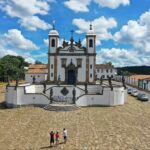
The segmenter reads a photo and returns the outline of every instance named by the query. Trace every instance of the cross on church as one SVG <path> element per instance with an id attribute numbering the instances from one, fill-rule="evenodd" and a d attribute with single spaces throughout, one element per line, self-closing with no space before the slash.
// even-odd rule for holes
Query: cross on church
<path id="1" fill-rule="evenodd" d="M 53 29 L 54 31 L 55 29 L 55 21 L 54 19 L 52 23 Z"/>
<path id="2" fill-rule="evenodd" d="M 69 31 L 71 32 L 71 36 L 73 37 L 74 30 Z"/>

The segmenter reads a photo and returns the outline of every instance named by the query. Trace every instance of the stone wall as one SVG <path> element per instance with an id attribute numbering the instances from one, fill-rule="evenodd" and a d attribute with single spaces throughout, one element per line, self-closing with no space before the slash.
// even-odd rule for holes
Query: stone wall
<path id="1" fill-rule="evenodd" d="M 53 97 L 59 97 L 58 100 L 59 102 L 60 98 L 62 98 L 66 100 L 69 98 L 69 103 L 73 103 L 72 99 L 73 97 L 73 92 L 74 87 L 76 91 L 75 98 L 76 96 L 76 104 L 80 106 L 102 105 L 108 106 L 121 105 L 127 100 L 127 91 L 122 87 L 114 87 L 112 92 L 109 87 L 101 88 L 97 85 L 88 85 L 87 90 L 88 88 L 88 94 L 85 94 L 85 92 L 83 88 L 71 86 L 64 86 L 49 85 L 45 88 L 47 89 L 45 94 L 41 93 L 43 92 L 43 86 L 41 85 L 27 85 L 23 86 L 23 85 L 16 88 L 14 87 L 16 86 L 8 86 L 6 92 L 6 103 L 8 107 L 12 107 L 24 105 L 40 105 L 44 106 L 48 104 L 49 104 L 50 100 L 49 101 L 50 94 L 50 90 L 52 87 L 53 91 Z M 65 87 L 67 90 L 67 94 L 63 94 L 62 91 Z"/>

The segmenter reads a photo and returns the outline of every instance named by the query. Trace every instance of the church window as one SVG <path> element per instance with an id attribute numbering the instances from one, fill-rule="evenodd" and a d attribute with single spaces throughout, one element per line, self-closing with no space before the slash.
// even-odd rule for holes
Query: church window
<path id="1" fill-rule="evenodd" d="M 77 65 L 78 67 L 82 67 L 82 60 L 83 59 L 79 58 L 77 60 Z"/>
<path id="2" fill-rule="evenodd" d="M 91 38 L 89 41 L 89 47 L 93 47 L 93 40 Z"/>
<path id="3" fill-rule="evenodd" d="M 90 74 L 90 78 L 92 78 L 92 74 Z"/>
<path id="4" fill-rule="evenodd" d="M 53 69 L 53 64 L 51 64 L 51 69 Z"/>
<path id="5" fill-rule="evenodd" d="M 90 69 L 92 69 L 92 65 L 90 65 Z"/>
<path id="6" fill-rule="evenodd" d="M 66 60 L 66 58 L 62 58 L 61 61 L 61 65 L 62 67 L 66 67 L 67 58 Z"/>
<path id="7" fill-rule="evenodd" d="M 51 73 L 51 77 L 53 77 L 53 73 Z"/>
<path id="8" fill-rule="evenodd" d="M 55 47 L 55 39 L 52 39 L 51 42 L 51 47 Z"/>

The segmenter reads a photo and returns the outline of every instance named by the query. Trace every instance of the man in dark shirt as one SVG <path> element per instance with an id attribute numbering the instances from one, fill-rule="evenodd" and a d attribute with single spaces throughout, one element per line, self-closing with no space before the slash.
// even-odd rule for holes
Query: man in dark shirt
<path id="1" fill-rule="evenodd" d="M 53 143 L 54 145 L 54 132 L 52 130 L 50 133 L 50 145 L 51 147 Z"/>

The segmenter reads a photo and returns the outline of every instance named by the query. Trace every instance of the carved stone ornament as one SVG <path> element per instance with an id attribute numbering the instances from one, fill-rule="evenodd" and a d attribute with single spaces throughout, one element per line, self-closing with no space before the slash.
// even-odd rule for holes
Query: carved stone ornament
<path id="1" fill-rule="evenodd" d="M 72 46 L 73 47 L 69 47 L 68 50 L 70 52 L 74 52 L 76 49 Z"/>
<path id="2" fill-rule="evenodd" d="M 65 96 L 70 92 L 68 90 L 65 86 L 61 91 L 61 93 Z"/>

